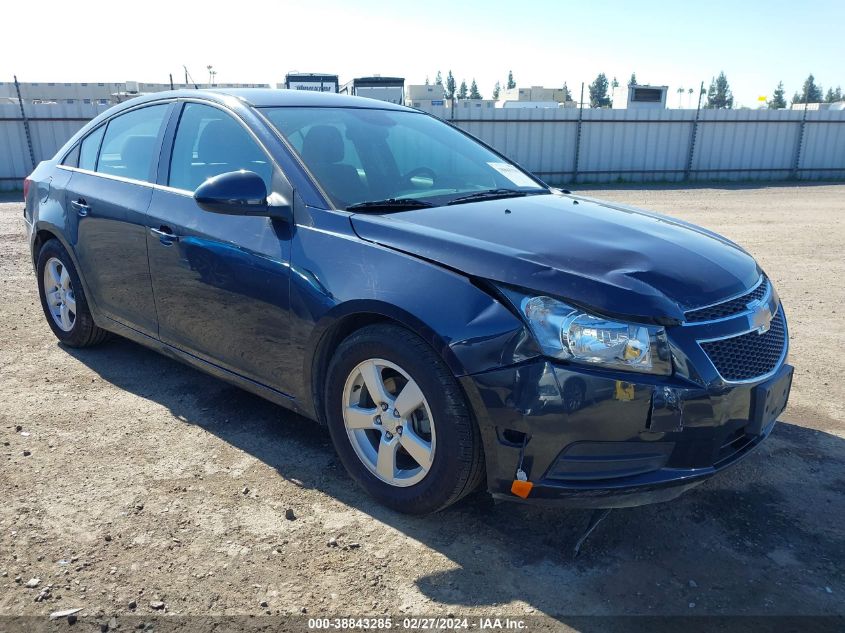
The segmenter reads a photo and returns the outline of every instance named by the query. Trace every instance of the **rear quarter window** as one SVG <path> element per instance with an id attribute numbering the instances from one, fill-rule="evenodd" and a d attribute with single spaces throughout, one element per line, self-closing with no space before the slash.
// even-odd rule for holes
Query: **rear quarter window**
<path id="1" fill-rule="evenodd" d="M 78 142 L 69 153 L 65 157 L 61 164 L 66 166 L 73 167 L 78 167 L 80 154 L 80 145 Z"/>
<path id="2" fill-rule="evenodd" d="M 97 158 L 100 146 L 105 130 L 105 125 L 98 128 L 84 139 L 80 145 L 79 168 L 94 171 L 96 170 Z"/>

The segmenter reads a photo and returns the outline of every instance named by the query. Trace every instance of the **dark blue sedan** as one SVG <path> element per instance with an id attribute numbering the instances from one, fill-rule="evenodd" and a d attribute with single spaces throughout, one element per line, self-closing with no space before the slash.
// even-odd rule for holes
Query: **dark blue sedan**
<path id="1" fill-rule="evenodd" d="M 282 90 L 217 90 L 156 93 L 118 105 L 83 127 L 51 160 L 41 163 L 25 183 L 25 215 L 44 315 L 57 338 L 70 348 L 95 345 L 114 332 L 167 354 L 327 425 L 340 459 L 355 480 L 381 502 L 402 512 L 427 513 L 446 507 L 484 483 L 496 498 L 607 508 L 668 500 L 741 458 L 769 434 L 789 395 L 793 368 L 786 364 L 788 337 L 784 311 L 772 284 L 748 252 L 716 234 L 674 219 L 554 190 L 489 147 L 432 116 L 402 107 L 360 98 Z"/>

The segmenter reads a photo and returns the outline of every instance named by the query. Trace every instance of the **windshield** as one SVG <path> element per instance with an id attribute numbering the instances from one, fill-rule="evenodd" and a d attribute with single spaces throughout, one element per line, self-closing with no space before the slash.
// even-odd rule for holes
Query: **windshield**
<path id="1" fill-rule="evenodd" d="M 410 208 L 417 200 L 417 206 L 438 206 L 469 195 L 490 192 L 490 197 L 548 192 L 541 183 L 457 130 L 430 116 L 415 112 L 372 109 L 336 108 L 276 107 L 261 109 L 294 148 L 336 207 L 346 209 L 355 205 L 359 208 L 374 207 Z"/>

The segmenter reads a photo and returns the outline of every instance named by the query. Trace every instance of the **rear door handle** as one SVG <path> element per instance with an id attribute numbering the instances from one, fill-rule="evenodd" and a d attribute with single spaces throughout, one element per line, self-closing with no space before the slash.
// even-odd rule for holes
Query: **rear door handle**
<path id="1" fill-rule="evenodd" d="M 154 235 L 160 239 L 161 243 L 166 245 L 179 240 L 178 236 L 174 234 L 170 228 L 166 226 L 162 226 L 158 229 L 150 227 L 150 232 Z"/>
<path id="2" fill-rule="evenodd" d="M 79 198 L 81 199 L 71 201 L 71 205 L 76 211 L 78 215 L 82 217 L 87 216 L 90 210 L 90 207 L 83 198 Z"/>

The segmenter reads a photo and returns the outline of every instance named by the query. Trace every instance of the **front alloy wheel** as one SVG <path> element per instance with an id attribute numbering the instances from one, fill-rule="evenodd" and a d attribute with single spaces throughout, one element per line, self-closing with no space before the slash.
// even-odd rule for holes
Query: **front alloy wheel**
<path id="1" fill-rule="evenodd" d="M 462 390 L 444 362 L 427 343 L 411 332 L 397 325 L 378 324 L 364 327 L 341 342 L 331 359 L 326 376 L 325 411 L 330 433 L 339 457 L 350 475 L 371 495 L 388 507 L 411 514 L 425 514 L 439 510 L 455 502 L 476 488 L 483 477 L 484 463 L 479 430 L 469 411 Z"/>
<path id="2" fill-rule="evenodd" d="M 368 359 L 358 365 L 350 374 L 345 384 L 343 418 L 349 440 L 359 458 L 370 471 L 383 482 L 398 487 L 411 486 L 421 481 L 429 471 L 433 462 L 436 445 L 435 429 L 430 408 L 418 384 L 400 366 L 383 359 Z"/>

